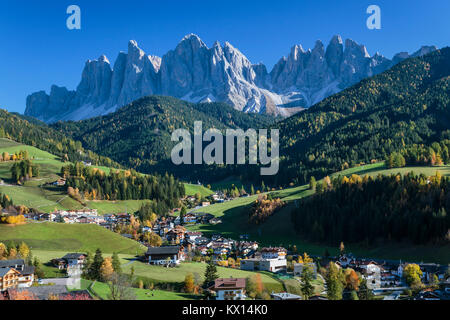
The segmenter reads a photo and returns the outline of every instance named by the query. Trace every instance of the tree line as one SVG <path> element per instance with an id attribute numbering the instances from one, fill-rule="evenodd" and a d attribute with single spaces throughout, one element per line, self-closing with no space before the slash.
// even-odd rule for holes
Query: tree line
<path id="1" fill-rule="evenodd" d="M 19 162 L 15 162 L 12 166 L 10 170 L 11 172 L 11 179 L 15 182 L 19 184 L 21 184 L 25 181 L 29 180 L 35 177 L 39 177 L 40 171 L 39 166 L 33 163 L 31 160 L 27 159 L 28 160 L 23 160 Z"/>
<path id="2" fill-rule="evenodd" d="M 6 151 L 1 154 L 0 155 L 0 162 L 14 161 L 27 160 L 29 159 L 29 156 L 28 151 L 24 150 L 20 150 L 19 152 L 15 152 L 14 154 L 10 154 L 7 152 Z"/>
<path id="3" fill-rule="evenodd" d="M 177 207 L 181 198 L 185 195 L 184 185 L 177 180 L 171 175 L 166 174 L 161 176 L 140 174 L 133 170 L 111 170 L 108 175 L 103 171 L 99 169 L 86 166 L 79 162 L 62 167 L 61 175 L 66 178 L 66 187 L 79 192 L 85 200 L 153 200 L 151 206 L 155 213 L 162 214 L 169 209 Z"/>
<path id="4" fill-rule="evenodd" d="M 386 160 L 386 165 L 390 168 L 397 168 L 407 166 L 421 165 L 430 166 L 440 166 L 450 163 L 450 156 L 449 154 L 450 140 L 445 138 L 442 142 L 434 142 L 429 146 L 422 144 L 414 144 L 401 149 L 400 150 L 389 155 Z"/>

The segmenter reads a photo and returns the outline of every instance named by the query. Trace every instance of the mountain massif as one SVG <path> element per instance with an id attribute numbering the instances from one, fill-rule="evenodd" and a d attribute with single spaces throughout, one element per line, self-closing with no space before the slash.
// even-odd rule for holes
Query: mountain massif
<path id="1" fill-rule="evenodd" d="M 170 51 L 161 58 L 146 54 L 134 40 L 128 43 L 128 53 L 120 52 L 113 66 L 103 54 L 98 60 L 88 60 L 82 73 L 82 79 L 76 90 L 71 91 L 64 87 L 52 86 L 49 95 L 44 91 L 34 93 L 27 97 L 25 114 L 49 123 L 65 120 L 81 120 L 110 113 L 142 97 L 150 95 L 160 95 L 176 97 L 193 103 L 212 102 L 221 102 L 229 104 L 239 111 L 276 115 L 289 116 L 307 108 L 336 93 L 366 78 L 380 73 L 409 57 L 408 53 L 397 54 L 391 61 L 378 53 L 371 57 L 365 47 L 349 39 L 344 43 L 340 36 L 334 36 L 326 48 L 321 41 L 317 41 L 313 50 L 304 50 L 301 45 L 294 46 L 288 56 L 281 59 L 269 74 L 266 66 L 262 64 L 254 65 L 237 49 L 226 41 L 223 45 L 216 41 L 210 49 L 197 35 L 192 34 L 183 38 L 176 48 Z M 422 47 L 412 57 L 421 56 L 437 49 L 434 47 Z"/>
<path id="2" fill-rule="evenodd" d="M 262 179 L 271 186 L 286 185 L 292 182 L 299 184 L 307 183 L 311 175 L 320 178 L 337 171 L 363 163 L 382 161 L 392 154 L 412 145 L 422 145 L 426 148 L 450 138 L 450 48 L 445 48 L 421 57 L 411 58 L 378 75 L 365 80 L 330 97 L 302 112 L 282 121 L 272 122 L 270 116 L 242 113 L 223 103 L 192 104 L 174 98 L 158 96 L 145 97 L 109 115 L 76 122 L 60 122 L 50 126 L 63 134 L 83 142 L 83 146 L 105 156 L 110 157 L 125 166 L 149 173 L 168 171 L 183 179 L 213 182 L 228 176 L 238 176 L 244 181 L 260 183 Z M 280 172 L 274 177 L 260 177 L 258 166 L 173 166 L 170 160 L 170 151 L 173 144 L 170 140 L 170 133 L 179 128 L 192 128 L 195 120 L 202 120 L 205 128 L 276 128 L 280 130 Z"/>

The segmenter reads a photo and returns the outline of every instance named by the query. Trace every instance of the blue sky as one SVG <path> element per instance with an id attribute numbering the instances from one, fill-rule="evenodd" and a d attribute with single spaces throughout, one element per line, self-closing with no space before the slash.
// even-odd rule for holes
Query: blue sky
<path id="1" fill-rule="evenodd" d="M 213 0 L 177 0 L 153 1 L 133 0 L 121 1 L 47 0 L 33 1 L 16 0 L 12 1 L 0 0 L 0 37 L 1 41 L 0 60 L 0 108 L 23 113 L 27 94 L 41 90 L 49 90 L 52 84 L 62 85 L 74 90 L 79 82 L 84 64 L 87 59 L 96 59 L 103 53 L 114 63 L 119 51 L 126 51 L 128 40 L 133 39 L 149 54 L 161 56 L 175 47 L 183 36 L 190 33 L 197 33 L 210 47 L 215 40 L 228 41 L 243 52 L 253 63 L 264 62 L 270 69 L 282 56 L 287 55 L 294 44 L 302 44 L 305 49 L 313 47 L 316 40 L 321 39 L 326 45 L 334 34 L 339 34 L 344 38 L 351 38 L 366 45 L 371 55 L 378 51 L 390 58 L 399 51 L 415 51 L 422 45 L 432 44 L 442 47 L 450 45 L 450 1 L 446 0 L 386 0 L 349 0 L 345 1 L 327 0 L 240 0 L 217 1 Z M 80 6 L 82 14 L 82 30 L 71 31 L 66 28 L 66 8 L 73 3 Z M 366 26 L 366 9 L 371 3 L 381 7 L 382 30 L 368 30 Z"/>

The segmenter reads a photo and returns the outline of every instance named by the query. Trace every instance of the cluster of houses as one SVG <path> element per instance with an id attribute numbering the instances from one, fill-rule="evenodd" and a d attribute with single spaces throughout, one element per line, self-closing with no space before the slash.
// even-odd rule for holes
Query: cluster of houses
<path id="1" fill-rule="evenodd" d="M 60 210 L 50 213 L 34 214 L 30 214 L 28 218 L 38 221 L 59 222 L 69 224 L 96 224 L 98 225 L 105 222 L 104 217 L 100 215 L 98 215 L 98 211 L 95 209 L 83 209 L 81 210 Z"/>
<path id="2" fill-rule="evenodd" d="M 56 222 L 70 224 L 95 224 L 106 228 L 112 230 L 116 224 L 125 224 L 129 223 L 131 219 L 131 215 L 126 213 L 114 214 L 99 215 L 97 209 L 84 209 L 82 210 L 61 210 L 55 211 L 51 213 L 35 214 L 28 214 L 27 218 L 38 221 L 43 221 Z"/>
<path id="3" fill-rule="evenodd" d="M 350 254 L 344 254 L 339 257 L 336 262 L 337 265 L 344 268 L 351 268 L 360 273 L 365 277 L 369 288 L 376 290 L 381 290 L 384 288 L 402 288 L 406 286 L 403 277 L 403 270 L 409 263 L 400 261 L 386 260 L 378 260 L 358 259 Z M 437 275 L 439 281 L 444 281 L 448 266 L 431 263 L 418 263 L 419 266 L 423 273 L 422 280 L 423 283 L 430 283 L 434 275 Z"/>

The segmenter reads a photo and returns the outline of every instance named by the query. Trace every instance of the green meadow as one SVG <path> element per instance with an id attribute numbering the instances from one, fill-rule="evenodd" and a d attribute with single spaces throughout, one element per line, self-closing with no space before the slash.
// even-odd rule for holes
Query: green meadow
<path id="1" fill-rule="evenodd" d="M 10 172 L 13 162 L 0 162 L 0 180 L 5 180 L 5 185 L 0 185 L 0 193 L 8 195 L 16 205 L 24 205 L 31 208 L 37 209 L 41 212 L 46 213 L 61 210 L 97 209 L 99 214 L 116 213 L 133 213 L 139 210 L 143 203 L 151 200 L 104 201 L 86 201 L 85 205 L 78 202 L 69 197 L 63 188 L 44 186 L 46 183 L 55 181 L 60 178 L 59 174 L 64 163 L 57 157 L 49 153 L 31 146 L 24 145 L 7 139 L 0 139 L 0 154 L 7 151 L 10 155 L 18 152 L 26 150 L 35 163 L 39 165 L 40 169 L 40 177 L 28 181 L 22 186 L 12 185 Z M 205 197 L 211 195 L 212 191 L 203 186 L 188 184 L 185 185 L 187 195 L 194 195 L 198 193 Z M 116 169 L 102 166 L 92 166 L 103 171 L 107 174 Z"/>
<path id="2" fill-rule="evenodd" d="M 0 242 L 11 242 L 19 243 L 22 241 L 26 242 L 33 250 L 44 251 L 93 252 L 98 248 L 107 253 L 117 252 L 118 253 L 135 255 L 144 252 L 145 248 L 137 242 L 123 237 L 102 227 L 94 225 L 74 224 L 72 225 L 68 224 L 50 223 L 46 222 L 44 223 L 31 223 L 16 226 L 0 225 Z"/>
<path id="3" fill-rule="evenodd" d="M 171 301 L 184 300 L 192 300 L 199 299 L 199 296 L 188 294 L 167 291 L 132 288 L 132 290 L 138 301 L 139 300 L 149 300 L 160 301 L 167 300 Z M 102 300 L 109 300 L 110 290 L 109 286 L 105 283 L 99 282 L 94 282 L 89 280 L 81 279 L 81 290 L 86 290 L 95 298 Z"/>
<path id="4" fill-rule="evenodd" d="M 197 194 L 199 192 L 202 197 L 206 197 L 214 193 L 213 192 L 213 191 L 201 185 L 187 184 L 185 184 L 185 191 L 187 196 L 193 196 Z"/>
<path id="5" fill-rule="evenodd" d="M 180 283 L 184 281 L 186 275 L 190 273 L 194 274 L 196 273 L 201 277 L 202 282 L 207 265 L 206 263 L 183 263 L 179 266 L 174 268 L 167 268 L 159 266 L 149 265 L 139 261 L 137 261 L 132 264 L 123 267 L 124 273 L 130 273 L 132 268 L 134 268 L 134 274 L 137 276 L 143 277 L 152 281 L 155 283 Z M 245 278 L 253 276 L 257 273 L 256 272 L 252 272 L 229 268 L 217 267 L 219 277 L 224 278 Z M 265 273 L 260 273 L 262 281 L 266 289 L 270 291 L 283 291 L 282 282 Z"/>

